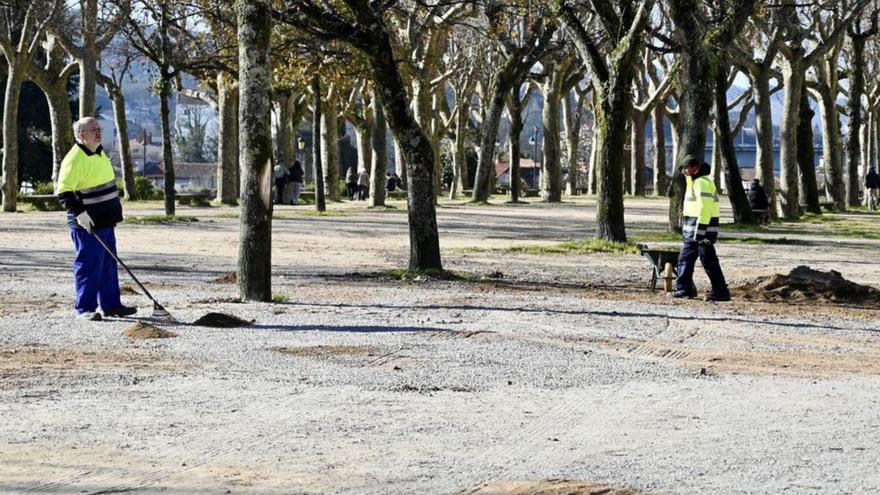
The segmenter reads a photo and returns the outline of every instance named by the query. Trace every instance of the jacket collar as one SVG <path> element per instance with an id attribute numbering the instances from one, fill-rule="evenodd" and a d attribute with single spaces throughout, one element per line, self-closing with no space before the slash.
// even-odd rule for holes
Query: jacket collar
<path id="1" fill-rule="evenodd" d="M 99 145 L 95 151 L 93 152 L 83 145 L 77 141 L 76 145 L 88 156 L 100 155 L 103 151 L 103 149 L 102 145 Z"/>

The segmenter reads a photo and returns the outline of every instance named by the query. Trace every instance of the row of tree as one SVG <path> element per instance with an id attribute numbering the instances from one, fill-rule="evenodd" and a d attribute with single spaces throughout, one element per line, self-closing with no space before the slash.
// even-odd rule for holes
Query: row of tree
<path id="1" fill-rule="evenodd" d="M 647 128 L 652 130 L 654 193 L 670 196 L 670 229 L 678 230 L 684 187 L 676 168 L 668 178 L 668 164 L 686 155 L 703 156 L 708 132 L 712 132 L 716 174 L 723 176 L 736 221 L 754 222 L 742 185 L 733 139 L 753 113 L 756 138 L 756 176 L 762 179 L 776 213 L 791 220 L 806 210 L 818 212 L 820 202 L 814 165 L 811 97 L 820 108 L 826 193 L 840 210 L 859 203 L 859 185 L 868 165 L 876 165 L 880 132 L 880 79 L 864 77 L 880 65 L 876 44 L 878 9 L 876 0 L 843 0 L 796 3 L 783 0 L 359 0 L 240 1 L 233 6 L 218 0 L 82 0 L 78 10 L 59 0 L 5 0 L 5 24 L 0 43 L 8 65 L 4 105 L 3 210 L 14 212 L 18 185 L 15 146 L 19 87 L 26 78 L 38 84 L 50 102 L 55 170 L 72 141 L 66 84 L 72 74 L 79 72 L 79 115 L 93 115 L 96 83 L 104 87 L 113 103 L 127 197 L 135 198 L 122 88 L 132 63 L 149 63 L 155 76 L 154 91 L 161 101 L 166 214 L 174 214 L 174 173 L 168 101 L 176 90 L 208 101 L 218 113 L 218 201 L 242 204 L 241 283 L 243 297 L 267 300 L 271 219 L 270 162 L 292 163 L 296 131 L 304 120 L 313 125 L 312 158 L 319 210 L 328 200 L 339 200 L 339 131 L 345 121 L 356 129 L 359 166 L 372 172 L 371 204 L 383 205 L 387 127 L 393 132 L 396 169 L 407 185 L 411 270 L 442 268 L 435 212 L 443 153 L 451 155 L 454 170 L 450 195 L 470 189 L 472 201 L 486 201 L 493 188 L 499 143 L 509 143 L 512 200 L 520 198 L 519 164 L 526 108 L 537 94 L 542 98 L 543 149 L 541 195 L 546 202 L 559 202 L 565 189 L 576 195 L 581 181 L 597 196 L 597 236 L 625 242 L 624 193 L 644 194 Z M 774 130 L 771 97 L 781 90 L 779 181 L 774 180 Z M 470 147 L 479 157 L 473 184 L 468 183 L 466 157 Z M 749 87 L 732 100 L 727 97 L 733 83 L 747 79 Z M 674 156 L 666 159 L 666 122 L 670 122 Z M 184 73 L 199 79 L 198 88 L 182 88 Z M 581 160 L 589 164 L 585 182 L 579 178 Z M 500 125 L 506 116 L 508 134 L 499 138 Z M 845 133 L 839 124 L 842 114 L 848 121 Z M 562 169 L 567 167 L 569 184 L 563 184 Z"/>

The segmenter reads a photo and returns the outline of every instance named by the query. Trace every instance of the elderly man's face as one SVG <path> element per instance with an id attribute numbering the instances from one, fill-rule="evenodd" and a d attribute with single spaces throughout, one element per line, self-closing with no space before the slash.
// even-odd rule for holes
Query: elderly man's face
<path id="1" fill-rule="evenodd" d="M 80 142 L 94 152 L 101 143 L 101 126 L 97 120 L 90 120 L 85 126 L 83 130 L 80 134 Z"/>

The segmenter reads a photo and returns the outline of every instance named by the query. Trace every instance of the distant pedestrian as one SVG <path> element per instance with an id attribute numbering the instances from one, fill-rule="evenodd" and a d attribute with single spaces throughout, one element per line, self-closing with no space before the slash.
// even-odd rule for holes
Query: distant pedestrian
<path id="1" fill-rule="evenodd" d="M 683 246 L 679 257 L 676 289 L 672 295 L 676 298 L 692 298 L 697 296 L 693 282 L 693 271 L 698 256 L 711 282 L 711 291 L 704 299 L 708 301 L 730 301 L 730 294 L 714 246 L 719 233 L 719 221 L 720 211 L 717 190 L 711 175 L 709 165 L 701 162 L 692 155 L 687 155 L 681 162 L 680 170 L 685 177 L 687 187 L 683 207 Z"/>
<path id="2" fill-rule="evenodd" d="M 287 178 L 288 172 L 286 167 L 280 163 L 279 163 L 274 166 L 273 172 L 276 191 L 276 204 L 283 204 L 284 189 L 287 182 Z"/>
<path id="3" fill-rule="evenodd" d="M 347 192 L 349 200 L 354 200 L 358 194 L 358 174 L 354 164 L 347 169 L 346 180 Z"/>
<path id="4" fill-rule="evenodd" d="M 878 196 L 878 190 L 880 190 L 880 177 L 875 168 L 872 167 L 866 175 L 865 184 L 868 196 L 868 204 L 871 210 L 875 210 L 877 208 Z"/>
<path id="5" fill-rule="evenodd" d="M 298 204 L 304 180 L 304 172 L 301 164 L 299 160 L 295 160 L 289 171 L 289 179 L 292 185 L 291 205 L 296 205 Z"/>
<path id="6" fill-rule="evenodd" d="M 770 216 L 769 213 L 769 201 L 767 195 L 758 178 L 753 179 L 747 192 L 747 196 L 749 204 L 754 213 L 759 217 L 761 223 L 769 223 Z"/>
<path id="7" fill-rule="evenodd" d="M 390 172 L 386 174 L 386 191 L 389 192 L 393 192 L 396 188 L 396 184 L 394 178 Z"/>
<path id="8" fill-rule="evenodd" d="M 360 173 L 358 177 L 358 199 L 362 200 L 366 200 L 369 194 L 369 187 L 370 175 L 365 169 L 361 169 Z"/>
<path id="9" fill-rule="evenodd" d="M 399 191 L 404 189 L 404 184 L 402 183 L 402 179 L 396 173 L 396 172 L 392 174 L 392 178 L 394 179 L 395 189 Z"/>

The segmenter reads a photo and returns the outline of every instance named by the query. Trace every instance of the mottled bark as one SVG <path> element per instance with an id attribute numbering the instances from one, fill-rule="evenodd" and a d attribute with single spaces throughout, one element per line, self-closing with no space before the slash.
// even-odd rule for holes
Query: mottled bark
<path id="1" fill-rule="evenodd" d="M 715 103 L 716 125 L 717 130 L 716 137 L 721 160 L 721 169 L 723 170 L 727 195 L 730 201 L 735 222 L 753 224 L 756 220 L 749 203 L 748 198 L 742 184 L 742 180 L 736 157 L 733 139 L 734 134 L 731 130 L 727 98 L 728 78 L 728 69 L 725 65 L 717 68 L 715 79 Z"/>
<path id="2" fill-rule="evenodd" d="M 846 201 L 848 206 L 859 206 L 859 194 L 862 182 L 860 170 L 861 158 L 861 131 L 863 126 L 862 119 L 862 97 L 864 93 L 865 82 L 864 63 L 864 53 L 866 38 L 858 34 L 850 34 L 849 64 L 850 68 L 849 81 L 848 118 L 847 165 L 848 179 L 846 183 Z"/>
<path id="3" fill-rule="evenodd" d="M 395 135 L 394 140 L 395 168 L 396 172 L 400 178 L 400 187 L 405 190 L 408 190 L 408 185 L 409 181 L 408 178 L 409 174 L 405 156 L 402 150 L 399 139 Z"/>
<path id="4" fill-rule="evenodd" d="M 228 75 L 221 73 L 217 77 L 218 101 L 218 156 L 217 179 L 217 200 L 224 204 L 231 205 L 238 205 L 239 187 L 238 173 L 239 167 L 238 134 L 238 119 L 239 97 L 237 85 Z"/>
<path id="5" fill-rule="evenodd" d="M 756 151 L 756 164 L 755 177 L 759 178 L 762 186 L 766 192 L 769 204 L 769 213 L 773 219 L 778 215 L 776 207 L 777 201 L 776 184 L 774 166 L 773 133 L 772 113 L 769 77 L 769 69 L 761 70 L 752 74 L 751 81 L 753 96 L 755 116 Z"/>
<path id="6" fill-rule="evenodd" d="M 331 201 L 340 201 L 339 178 L 340 159 L 339 148 L 339 103 L 336 88 L 331 88 L 325 100 L 322 109 L 320 138 L 322 142 L 323 179 L 326 197 Z"/>
<path id="7" fill-rule="evenodd" d="M 784 58 L 783 65 L 783 76 L 785 91 L 783 99 L 783 106 L 779 132 L 780 148 L 780 175 L 779 202 L 781 216 L 786 219 L 796 219 L 800 216 L 799 197 L 798 159 L 797 154 L 797 132 L 804 78 L 802 65 L 803 59 L 803 50 L 799 48 L 792 51 L 792 56 Z"/>
<path id="8" fill-rule="evenodd" d="M 647 124 L 644 113 L 638 112 L 634 112 L 630 121 L 631 131 L 630 139 L 631 145 L 631 156 L 630 160 L 632 173 L 631 194 L 638 196 L 645 196 L 645 179 L 644 175 L 645 165 L 646 131 Z"/>
<path id="9" fill-rule="evenodd" d="M 823 144 L 823 159 L 826 187 L 826 193 L 837 209 L 842 211 L 846 209 L 846 186 L 843 170 L 839 115 L 837 107 L 837 99 L 839 92 L 839 79 L 837 66 L 842 39 L 827 55 L 819 60 L 816 65 L 816 72 L 818 81 L 815 85 L 815 91 L 818 95 L 817 100 L 820 108 Z"/>
<path id="10" fill-rule="evenodd" d="M 120 165 L 124 187 L 125 197 L 130 200 L 138 200 L 135 185 L 134 174 L 130 143 L 129 144 L 125 102 L 121 88 L 112 84 L 105 84 L 103 85 L 108 91 L 112 104 L 114 113 L 114 120 L 117 130 L 117 148 L 120 159 Z M 63 102 L 64 106 L 67 106 L 66 92 Z"/>
<path id="11" fill-rule="evenodd" d="M 545 66 L 548 73 L 546 80 L 542 85 L 542 91 L 544 98 L 544 103 L 542 113 L 544 152 L 544 159 L 542 163 L 540 192 L 542 201 L 553 203 L 562 201 L 562 194 L 560 128 L 561 110 L 563 98 L 563 85 L 567 70 L 567 63 L 562 63 L 563 67 L 553 67 L 548 61 Z"/>
<path id="12" fill-rule="evenodd" d="M 312 128 L 313 132 L 313 144 L 312 148 L 313 156 L 313 173 L 315 181 L 315 199 L 316 211 L 321 212 L 326 211 L 326 205 L 324 179 L 323 165 L 322 160 L 321 132 L 323 117 L 320 79 L 317 73 L 313 77 L 311 84 L 311 89 L 314 96 L 314 104 Z"/>
<path id="13" fill-rule="evenodd" d="M 19 168 L 18 155 L 18 118 L 21 87 L 25 74 L 24 68 L 14 62 L 7 65 L 7 72 L 3 119 L 3 141 L 4 145 L 2 161 L 3 165 L 3 198 L 2 203 L 3 211 L 10 212 L 15 212 L 17 207 L 17 197 L 19 186 L 18 172 Z"/>
<path id="14" fill-rule="evenodd" d="M 354 125 L 356 146 L 358 157 L 358 170 L 365 170 L 371 174 L 371 179 L 373 174 L 372 167 L 372 149 L 373 119 L 369 118 L 360 123 Z"/>
<path id="15" fill-rule="evenodd" d="M 79 114 L 80 118 L 87 116 L 95 116 L 96 107 L 95 98 L 97 77 L 97 55 L 95 45 L 97 33 L 97 23 L 98 9 L 97 0 L 85 0 L 81 2 L 82 8 L 82 28 L 81 33 L 83 44 L 79 52 L 78 62 L 80 70 L 79 93 Z"/>
<path id="16" fill-rule="evenodd" d="M 470 98 L 471 94 L 465 94 L 465 90 L 470 88 L 465 88 L 461 89 L 456 89 L 455 138 L 453 145 L 454 149 L 453 154 L 453 178 L 449 194 L 450 199 L 454 198 L 463 192 L 468 186 L 466 151 L 469 118 L 471 110 Z"/>
<path id="17" fill-rule="evenodd" d="M 800 206 L 806 211 L 816 214 L 821 214 L 814 162 L 813 137 L 812 122 L 814 113 L 809 104 L 809 100 L 806 91 L 802 91 L 801 95 L 796 138 L 797 160 L 801 197 Z"/>
<path id="18" fill-rule="evenodd" d="M 658 106 L 653 110 L 652 119 L 652 137 L 653 141 L 652 144 L 654 153 L 653 160 L 653 193 L 656 197 L 662 195 L 668 186 L 668 178 L 666 166 L 666 154 L 665 133 L 663 109 Z"/>
<path id="19" fill-rule="evenodd" d="M 564 131 L 567 141 L 567 147 L 569 151 L 567 159 L 568 175 L 567 193 L 571 195 L 579 195 L 579 190 L 578 186 L 580 171 L 578 151 L 579 151 L 581 138 L 580 133 L 582 124 L 583 112 L 583 96 L 579 96 L 575 102 L 570 93 L 563 101 L 563 115 Z"/>
<path id="20" fill-rule="evenodd" d="M 240 99 L 239 107 L 240 153 L 242 184 L 238 267 L 238 288 L 242 299 L 269 302 L 272 298 L 271 290 L 272 162 L 271 109 L 271 75 L 269 57 L 269 48 L 271 33 L 269 4 L 267 0 L 237 0 L 238 26 Z"/>
<path id="21" fill-rule="evenodd" d="M 281 164 L 286 167 L 290 167 L 293 163 L 294 159 L 293 126 L 292 116 L 296 96 L 289 90 L 276 91 L 274 95 L 275 121 L 274 146 L 273 146 L 275 162 Z"/>
<path id="22" fill-rule="evenodd" d="M 373 88 L 371 102 L 373 118 L 373 128 L 371 134 L 371 156 L 372 164 L 370 198 L 370 206 L 375 207 L 385 205 L 386 194 L 387 154 L 386 129 L 387 128 L 386 119 L 378 91 Z"/>

